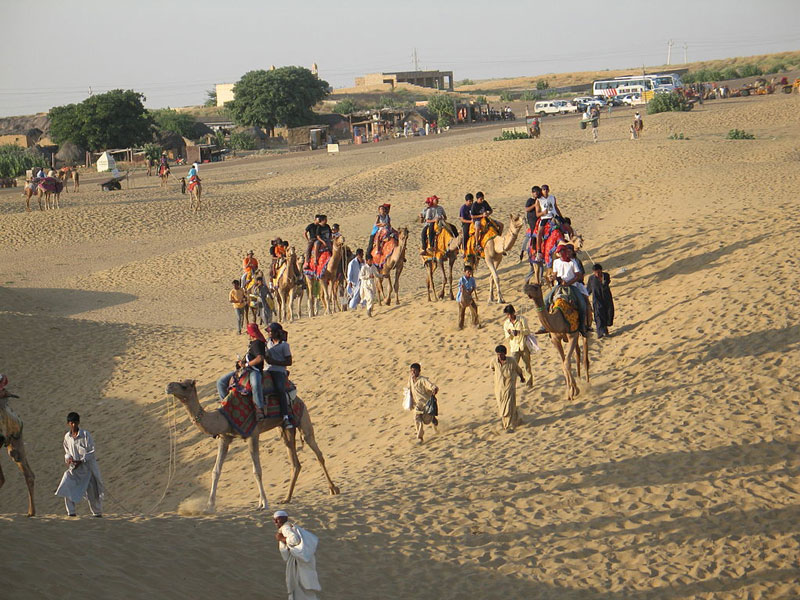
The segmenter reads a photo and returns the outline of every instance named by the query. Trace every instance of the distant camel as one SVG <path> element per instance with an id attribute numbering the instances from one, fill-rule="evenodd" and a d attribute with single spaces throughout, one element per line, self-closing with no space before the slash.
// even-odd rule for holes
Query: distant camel
<path id="1" fill-rule="evenodd" d="M 217 488 L 223 465 L 232 440 L 243 437 L 234 431 L 225 416 L 219 409 L 208 412 L 199 404 L 195 380 L 169 383 L 166 387 L 166 393 L 175 396 L 185 407 L 192 421 L 202 432 L 218 439 L 218 450 L 216 462 L 212 471 L 212 481 L 210 494 L 206 510 L 212 513 L 215 509 L 215 501 Z M 258 442 L 260 433 L 276 428 L 281 428 L 282 418 L 261 419 L 251 435 L 246 439 L 253 466 L 253 471 L 259 491 L 259 510 L 267 509 L 267 499 L 263 485 Z M 306 407 L 298 397 L 294 402 L 300 402 L 303 407 L 299 428 L 302 438 L 315 454 L 323 470 L 331 495 L 339 495 L 339 488 L 334 484 L 327 471 L 324 458 L 316 442 L 312 423 Z M 301 467 L 295 446 L 297 429 L 281 430 L 281 438 L 287 448 L 292 469 L 289 487 L 284 503 L 290 502 Z"/>
<path id="2" fill-rule="evenodd" d="M 276 319 L 279 322 L 294 321 L 293 307 L 293 303 L 295 296 L 298 292 L 301 300 L 298 317 L 301 317 L 303 288 L 302 285 L 302 274 L 301 265 L 298 266 L 298 258 L 294 247 L 290 247 L 286 258 L 285 266 L 279 267 L 277 278 L 274 283 L 274 292 Z"/>
<path id="3" fill-rule="evenodd" d="M 381 305 L 384 297 L 383 281 L 386 280 L 388 287 L 388 293 L 385 297 L 387 307 L 391 302 L 392 291 L 394 291 L 396 300 L 396 304 L 399 304 L 399 277 L 404 267 L 407 242 L 409 233 L 407 227 L 398 230 L 398 242 L 391 254 L 386 260 L 380 271 L 381 277 L 377 279 L 377 287 L 379 303 Z M 394 271 L 394 283 L 392 283 L 392 271 Z"/>
<path id="4" fill-rule="evenodd" d="M 488 295 L 488 302 L 490 303 L 495 300 L 495 289 L 497 292 L 496 296 L 498 304 L 504 302 L 501 291 L 499 277 L 497 271 L 504 255 L 513 248 L 515 244 L 523 223 L 522 218 L 515 214 L 510 215 L 510 223 L 502 235 L 498 235 L 486 241 L 483 249 L 487 267 L 490 273 L 490 290 Z M 477 267 L 478 259 L 476 258 L 472 264 L 473 268 Z"/>
<path id="5" fill-rule="evenodd" d="M 437 298 L 434 276 L 435 271 L 439 268 L 442 273 L 443 279 L 441 292 L 437 295 L 439 299 L 444 299 L 447 286 L 449 282 L 449 299 L 454 301 L 455 297 L 453 291 L 453 266 L 458 257 L 461 240 L 461 232 L 459 231 L 458 235 L 451 238 L 448 244 L 446 252 L 440 252 L 435 256 L 426 258 L 427 276 L 426 283 L 428 295 L 428 301 L 431 301 L 431 292 L 433 292 L 433 300 Z M 445 230 L 441 230 L 438 235 L 442 235 Z"/>
<path id="6" fill-rule="evenodd" d="M 19 398 L 4 389 L 8 379 L 3 376 L 0 391 L 0 446 L 8 445 L 8 454 L 17 465 L 23 474 L 27 486 L 29 503 L 27 516 L 31 517 L 35 515 L 34 496 L 34 474 L 27 461 L 23 437 L 23 425 L 22 421 L 7 404 L 7 398 Z M 0 466 L 0 488 L 6 482 Z"/>
<path id="7" fill-rule="evenodd" d="M 202 187 L 199 178 L 196 181 L 189 184 L 188 188 L 190 192 L 190 208 L 196 213 L 200 211 L 201 207 L 201 197 Z"/>

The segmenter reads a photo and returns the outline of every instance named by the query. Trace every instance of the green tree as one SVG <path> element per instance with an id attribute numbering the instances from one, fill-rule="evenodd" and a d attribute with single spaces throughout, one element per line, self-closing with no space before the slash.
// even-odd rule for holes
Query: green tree
<path id="1" fill-rule="evenodd" d="M 488 104 L 488 101 L 485 95 L 480 95 L 475 100 L 477 104 L 484 105 Z"/>
<path id="2" fill-rule="evenodd" d="M 251 134 L 247 132 L 233 132 L 230 137 L 231 147 L 236 150 L 251 150 L 256 149 L 257 145 L 255 137 Z"/>
<path id="3" fill-rule="evenodd" d="M 647 113 L 650 114 L 673 111 L 689 111 L 693 106 L 682 96 L 673 92 L 672 93 L 656 94 L 653 98 L 647 105 Z"/>
<path id="4" fill-rule="evenodd" d="M 452 98 L 448 95 L 443 93 L 437 93 L 429 98 L 427 108 L 437 116 L 438 126 L 445 127 L 454 122 L 455 118 L 454 106 Z"/>
<path id="5" fill-rule="evenodd" d="M 271 129 L 280 123 L 292 127 L 311 123 L 315 119 L 311 108 L 328 95 L 329 86 L 327 82 L 316 77 L 309 69 L 293 66 L 267 71 L 263 70 L 249 71 L 234 86 L 234 100 L 227 104 L 235 121 L 242 125 Z"/>
<path id="6" fill-rule="evenodd" d="M 217 104 L 217 95 L 216 88 L 213 88 L 206 91 L 206 99 L 203 106 L 208 107 L 215 107 Z"/>
<path id="7" fill-rule="evenodd" d="M 44 164 L 42 157 L 28 150 L 16 145 L 2 145 L 0 148 L 0 177 L 16 177 L 24 174 L 26 170 Z"/>
<path id="8" fill-rule="evenodd" d="M 173 132 L 186 138 L 193 139 L 197 137 L 197 121 L 190 115 L 186 113 L 181 113 L 169 108 L 150 111 L 150 114 L 156 126 L 159 130 Z"/>
<path id="9" fill-rule="evenodd" d="M 537 90 L 545 90 L 549 88 L 549 83 L 545 80 L 537 80 L 536 87 Z"/>
<path id="10" fill-rule="evenodd" d="M 144 153 L 147 158 L 157 162 L 159 159 L 163 148 L 159 145 L 154 143 L 149 143 L 144 145 L 143 149 Z"/>
<path id="11" fill-rule="evenodd" d="M 57 143 L 70 141 L 81 147 L 96 150 L 108 148 L 122 148 L 141 144 L 150 140 L 152 120 L 143 105 L 145 98 L 142 94 L 134 91 L 117 89 L 106 93 L 92 96 L 80 103 L 52 108 L 49 113 L 51 138 Z"/>
<path id="12" fill-rule="evenodd" d="M 349 114 L 354 112 L 358 110 L 358 107 L 354 100 L 350 98 L 345 98 L 335 104 L 333 108 L 333 112 L 340 114 Z"/>

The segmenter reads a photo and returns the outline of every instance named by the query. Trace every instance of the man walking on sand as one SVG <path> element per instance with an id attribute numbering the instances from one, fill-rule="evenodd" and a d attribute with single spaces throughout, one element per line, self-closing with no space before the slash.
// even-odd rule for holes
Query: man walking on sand
<path id="1" fill-rule="evenodd" d="M 494 375 L 494 392 L 503 429 L 510 433 L 519 420 L 516 403 L 516 380 L 518 376 L 521 382 L 525 382 L 523 374 L 515 359 L 507 356 L 507 348 L 503 345 L 498 345 L 495 349 L 496 355 L 488 364 Z"/>
<path id="2" fill-rule="evenodd" d="M 286 564 L 286 583 L 289 600 L 317 600 L 319 596 L 315 593 L 322 590 L 317 576 L 315 554 L 318 544 L 317 536 L 289 521 L 289 516 L 286 511 L 280 510 L 274 513 L 273 522 L 277 529 L 275 538 L 278 542 L 281 555 Z"/>
<path id="3" fill-rule="evenodd" d="M 232 305 L 237 316 L 237 334 L 242 334 L 242 328 L 247 318 L 246 310 L 247 302 L 246 292 L 242 289 L 240 280 L 232 280 L 233 289 L 229 292 L 229 301 Z"/>
<path id="4" fill-rule="evenodd" d="M 515 308 L 510 304 L 505 307 L 503 312 L 506 316 L 503 326 L 505 341 L 510 352 L 510 356 L 518 363 L 522 360 L 527 368 L 529 377 L 527 383 L 528 387 L 533 387 L 531 360 L 531 352 L 527 342 L 527 338 L 530 333 L 529 327 L 525 317 L 516 315 Z"/>
<path id="5" fill-rule="evenodd" d="M 90 433 L 80 427 L 80 416 L 75 412 L 70 412 L 67 416 L 68 431 L 65 435 L 63 445 L 65 453 L 65 461 L 68 467 L 54 495 L 64 497 L 68 517 L 76 517 L 76 504 L 84 498 L 88 501 L 91 513 L 95 517 L 102 517 L 102 499 L 104 495 L 104 487 L 99 468 L 96 461 L 94 441 Z"/>
<path id="6" fill-rule="evenodd" d="M 361 267 L 359 274 L 360 287 L 359 292 L 361 300 L 365 303 L 367 316 L 371 318 L 374 302 L 374 298 L 376 293 L 375 282 L 378 277 L 380 277 L 377 267 L 373 264 L 373 260 L 371 256 L 365 256 L 365 263 Z"/>
<path id="7" fill-rule="evenodd" d="M 464 274 L 460 279 L 458 283 L 457 301 L 459 306 L 459 313 L 458 326 L 459 330 L 464 329 L 465 314 L 467 309 L 471 310 L 473 326 L 480 328 L 477 305 L 476 303 L 477 295 L 476 282 L 473 276 L 473 269 L 470 265 L 466 265 L 464 269 Z"/>
<path id="8" fill-rule="evenodd" d="M 429 413 L 426 409 L 430 400 L 438 393 L 439 388 L 435 385 L 427 378 L 420 375 L 421 367 L 419 363 L 414 363 L 410 365 L 410 372 L 407 386 L 411 394 L 412 404 L 415 414 L 414 419 L 418 443 L 423 444 L 423 435 L 424 425 L 433 424 L 435 431 L 438 424 L 437 416 Z"/>

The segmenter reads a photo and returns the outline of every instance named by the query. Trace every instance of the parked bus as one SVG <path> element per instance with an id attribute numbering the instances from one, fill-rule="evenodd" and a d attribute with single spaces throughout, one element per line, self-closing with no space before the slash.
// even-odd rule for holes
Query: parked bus
<path id="1" fill-rule="evenodd" d="M 647 74 L 649 75 L 629 76 L 619 77 L 608 80 L 601 80 L 593 82 L 593 96 L 612 96 L 633 93 L 637 93 L 641 94 L 647 91 L 658 89 L 672 90 L 683 85 L 678 74 Z"/>

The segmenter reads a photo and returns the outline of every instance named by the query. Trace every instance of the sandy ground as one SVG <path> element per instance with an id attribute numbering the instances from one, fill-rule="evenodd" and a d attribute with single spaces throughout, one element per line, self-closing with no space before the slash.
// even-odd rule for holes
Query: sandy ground
<path id="1" fill-rule="evenodd" d="M 236 333 L 226 294 L 246 249 L 265 259 L 268 240 L 278 234 L 300 247 L 304 224 L 318 211 L 330 214 L 352 246 L 364 246 L 378 202 L 392 202 L 393 223 L 413 232 L 397 306 L 379 307 L 371 321 L 361 312 L 301 319 L 287 326 L 296 364 L 291 373 L 308 407 L 340 497 L 328 497 L 320 469 L 307 447 L 291 514 L 320 537 L 318 564 L 325 598 L 535 598 L 613 600 L 700 598 L 798 598 L 800 526 L 798 261 L 791 248 L 799 236 L 800 96 L 774 96 L 711 102 L 690 113 L 646 116 L 643 140 L 627 140 L 632 110 L 620 109 L 602 118 L 598 145 L 572 116 L 544 119 L 541 140 L 493 142 L 494 128 L 352 149 L 337 156 L 313 153 L 203 165 L 205 211 L 195 217 L 174 184 L 164 191 L 155 179 L 139 178 L 129 190 L 103 194 L 87 174 L 80 194 L 66 194 L 61 211 L 26 213 L 18 191 L 0 190 L 0 371 L 9 374 L 36 477 L 39 517 L 26 519 L 23 480 L 7 457 L 0 459 L 8 482 L 0 492 L 2 598 L 155 598 L 284 597 L 283 570 L 268 514 L 254 510 L 257 496 L 244 443 L 235 444 L 221 481 L 216 515 L 201 514 L 216 447 L 163 392 L 166 382 L 196 378 L 204 405 L 214 408 L 213 381 L 247 345 Z M 525 424 L 509 435 L 500 431 L 486 364 L 502 337 L 502 306 L 479 304 L 485 328 L 457 331 L 455 302 L 428 303 L 417 250 L 420 226 L 415 220 L 425 196 L 435 193 L 454 217 L 465 192 L 483 190 L 503 221 L 521 209 L 532 184 L 548 183 L 586 242 L 586 265 L 599 260 L 611 275 L 618 310 L 612 338 L 591 341 L 591 384 L 582 381 L 579 400 L 567 403 L 556 353 L 545 339 L 535 359 L 535 388 L 518 394 Z M 76 409 L 94 436 L 108 491 L 105 519 L 64 518 L 62 502 L 52 495 L 64 466 L 61 448 L 65 414 Z M 415 446 L 411 417 L 401 409 L 401 389 L 413 361 L 440 386 L 441 430 Z M 285 452 L 275 433 L 263 436 L 262 461 L 272 510 L 289 480 Z M 504 295 L 533 321 L 536 313 L 520 288 L 527 269 L 512 252 L 500 267 Z M 176 418 L 177 470 L 168 486 L 170 418 Z M 722 139 L 733 127 L 757 134 L 754 142 Z M 478 269 L 478 288 L 486 299 L 486 268 Z"/>

